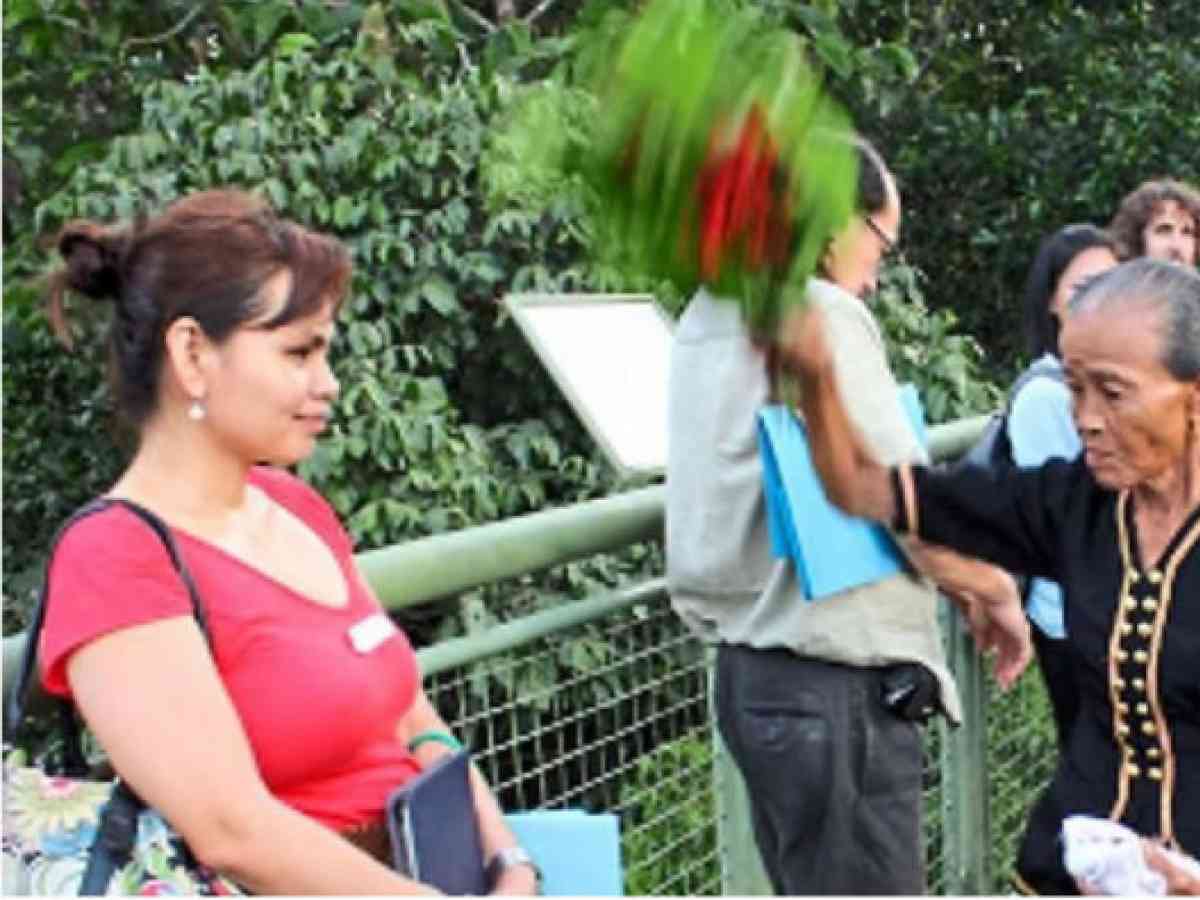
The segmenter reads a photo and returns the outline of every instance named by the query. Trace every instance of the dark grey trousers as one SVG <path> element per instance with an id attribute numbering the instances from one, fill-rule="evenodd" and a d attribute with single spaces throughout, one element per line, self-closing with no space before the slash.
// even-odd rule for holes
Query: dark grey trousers
<path id="1" fill-rule="evenodd" d="M 746 782 L 757 845 L 776 894 L 792 895 L 835 894 L 867 895 L 924 893 L 924 855 L 921 830 L 922 747 L 919 727 L 882 708 L 880 697 L 881 670 L 838 665 L 801 657 L 785 650 L 763 650 L 722 643 L 717 652 L 716 703 L 719 729 Z"/>

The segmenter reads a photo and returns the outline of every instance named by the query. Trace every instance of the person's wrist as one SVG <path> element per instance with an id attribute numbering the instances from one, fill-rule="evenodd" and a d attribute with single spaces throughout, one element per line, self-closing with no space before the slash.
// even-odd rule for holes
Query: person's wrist
<path id="1" fill-rule="evenodd" d="M 541 873 L 535 861 L 523 847 L 511 846 L 497 851 L 488 862 L 486 868 L 486 875 L 492 891 L 511 889 L 521 893 L 536 893 L 541 883 Z"/>
<path id="2" fill-rule="evenodd" d="M 504 869 L 490 888 L 491 893 L 526 896 L 535 896 L 541 894 L 541 880 L 536 869 L 529 865 L 520 865 Z"/>
<path id="3" fill-rule="evenodd" d="M 408 751 L 415 754 L 422 747 L 428 745 L 437 745 L 447 748 L 454 753 L 464 750 L 462 743 L 449 732 L 441 730 L 426 730 L 416 735 L 408 741 Z"/>
<path id="4" fill-rule="evenodd" d="M 780 326 L 778 343 L 782 366 L 799 378 L 803 384 L 810 385 L 832 375 L 833 359 L 825 342 L 823 316 L 807 304 L 795 306 L 788 310 Z"/>
<path id="5" fill-rule="evenodd" d="M 997 567 L 992 567 L 991 582 L 987 590 L 981 593 L 981 597 L 985 605 L 989 610 L 1003 608 L 1012 604 L 1022 607 L 1022 599 L 1016 583 L 1012 576 L 1007 572 Z"/>

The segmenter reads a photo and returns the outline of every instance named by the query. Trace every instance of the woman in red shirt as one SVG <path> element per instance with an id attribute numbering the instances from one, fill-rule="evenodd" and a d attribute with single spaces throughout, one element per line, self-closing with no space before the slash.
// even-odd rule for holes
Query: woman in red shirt
<path id="1" fill-rule="evenodd" d="M 120 229 L 78 221 L 65 227 L 57 244 L 66 266 L 52 277 L 50 311 L 57 328 L 67 335 L 64 296 L 70 290 L 116 306 L 110 346 L 117 404 L 140 436 L 135 457 L 108 494 L 136 502 L 166 520 L 197 585 L 212 641 L 211 650 L 193 616 L 189 595 L 157 536 L 118 504 L 78 521 L 62 538 L 50 567 L 47 612 L 39 653 L 46 688 L 73 700 L 122 777 L 181 834 L 198 860 L 253 891 L 270 894 L 416 893 L 430 890 L 387 867 L 382 815 L 387 795 L 447 748 L 426 740 L 410 751 L 415 736 L 448 730 L 422 691 L 415 656 L 355 568 L 350 539 L 319 494 L 283 469 L 310 454 L 339 389 L 326 359 L 352 266 L 339 242 L 283 220 L 251 194 L 214 190 L 184 198 L 157 217 Z M 486 858 L 513 859 L 516 842 L 482 777 L 472 775 Z M 521 863 L 500 868 L 496 893 L 533 894 L 535 871 Z"/>

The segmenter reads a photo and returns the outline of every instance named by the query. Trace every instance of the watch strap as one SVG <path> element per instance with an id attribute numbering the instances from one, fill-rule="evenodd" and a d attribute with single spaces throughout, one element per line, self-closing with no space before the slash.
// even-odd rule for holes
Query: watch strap
<path id="1" fill-rule="evenodd" d="M 513 846 L 499 849 L 490 859 L 486 868 L 486 879 L 490 888 L 494 888 L 504 870 L 523 865 L 528 866 L 533 870 L 538 886 L 542 884 L 542 872 L 532 857 L 525 848 L 518 846 Z"/>

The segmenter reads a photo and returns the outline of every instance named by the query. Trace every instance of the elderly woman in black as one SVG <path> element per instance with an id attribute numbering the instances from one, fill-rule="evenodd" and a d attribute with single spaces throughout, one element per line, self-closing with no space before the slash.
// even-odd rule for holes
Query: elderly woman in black
<path id="1" fill-rule="evenodd" d="M 1172 263 L 1143 259 L 1123 264 L 1084 286 L 1072 299 L 1060 342 L 1083 454 L 1073 462 L 1053 460 L 1039 467 L 1006 472 L 964 467 L 946 471 L 907 466 L 887 471 L 870 458 L 841 406 L 818 313 L 799 313 L 786 324 L 783 353 L 800 377 L 815 462 L 832 500 L 849 512 L 888 523 L 931 542 L 1063 584 L 1069 647 L 1081 696 L 1079 718 L 1053 779 L 1033 810 L 1018 858 L 1018 886 L 1031 892 L 1072 893 L 1078 888 L 1064 869 L 1058 836 L 1063 819 L 1072 813 L 1108 817 L 1194 855 L 1200 854 L 1200 273 Z"/>

